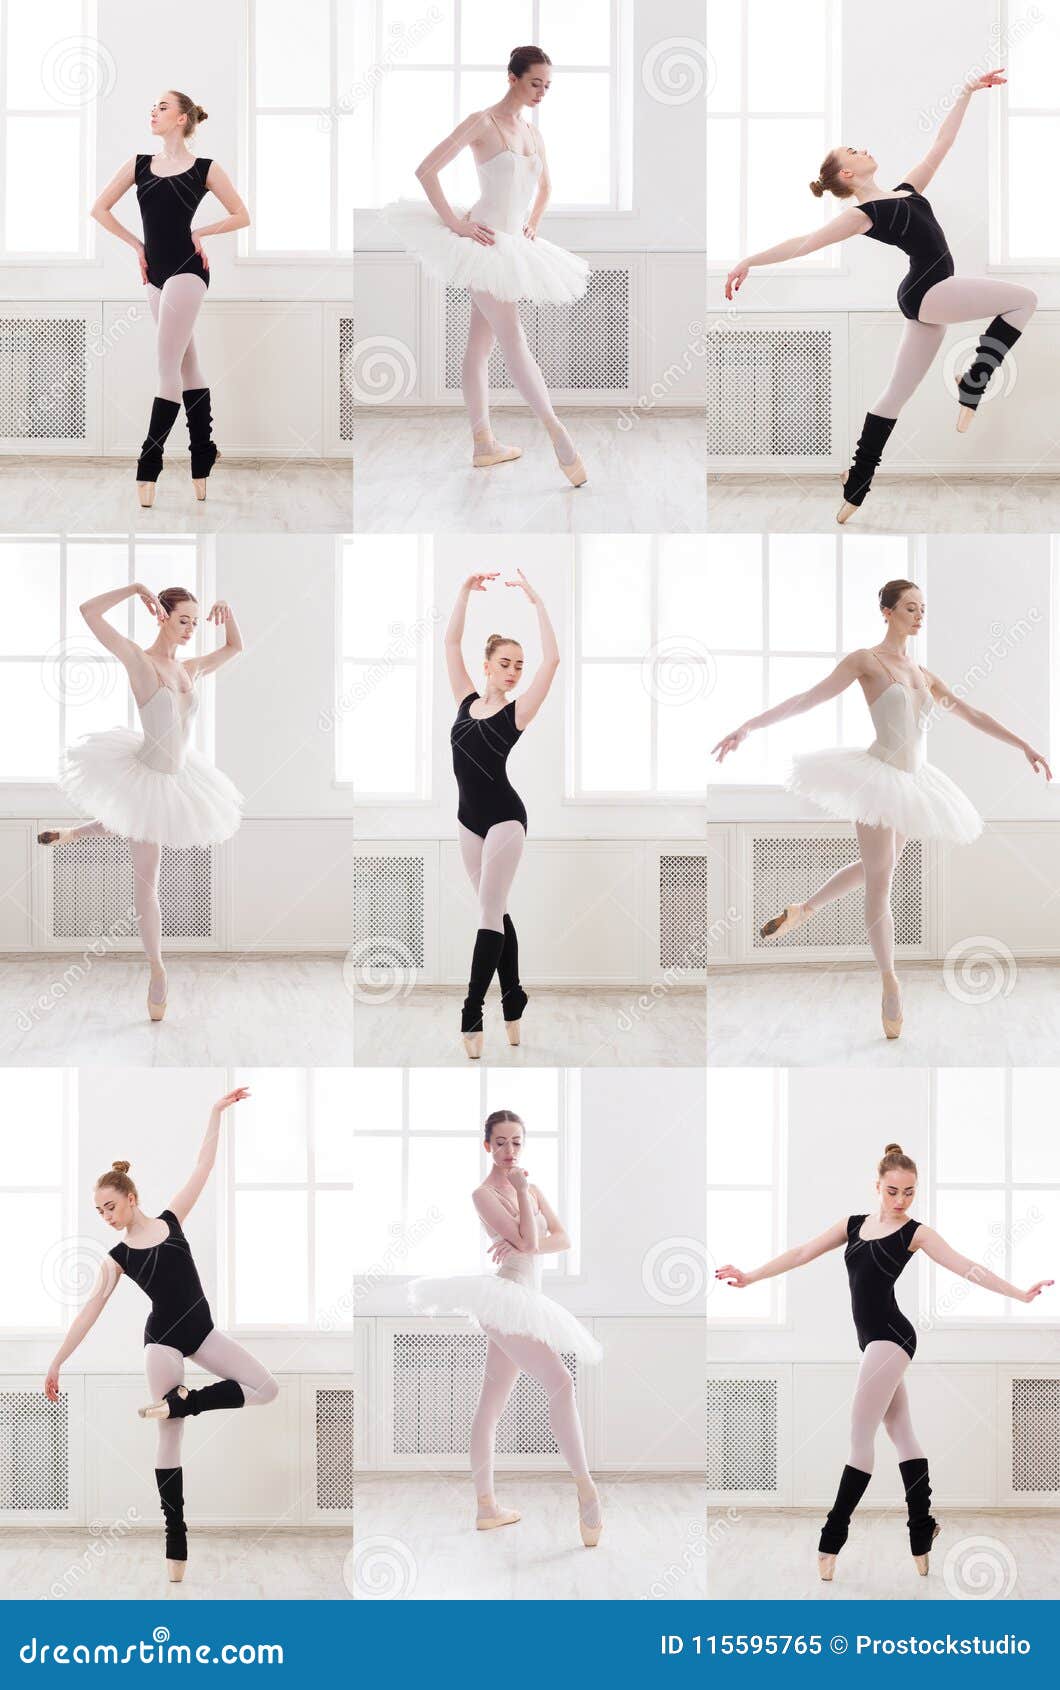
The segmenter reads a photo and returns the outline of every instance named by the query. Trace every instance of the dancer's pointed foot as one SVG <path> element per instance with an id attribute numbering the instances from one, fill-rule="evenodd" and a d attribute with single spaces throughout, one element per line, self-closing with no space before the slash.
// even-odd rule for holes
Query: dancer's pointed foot
<path id="1" fill-rule="evenodd" d="M 929 1572 L 929 1557 L 930 1551 L 920 1554 L 914 1554 L 913 1558 L 918 1574 L 926 1577 Z M 932 1537 L 932 1543 L 937 1538 L 941 1530 L 941 1526 L 936 1522 Z"/>
<path id="2" fill-rule="evenodd" d="M 148 1014 L 153 1022 L 161 1021 L 165 1014 L 168 995 L 168 980 L 164 968 L 152 969 L 147 998 Z"/>
<path id="3" fill-rule="evenodd" d="M 183 1581 L 187 1565 L 187 1560 L 176 1560 L 168 1559 L 166 1563 L 168 1575 L 170 1582 L 178 1583 Z"/>
<path id="4" fill-rule="evenodd" d="M 810 920 L 815 912 L 811 910 L 804 904 L 794 904 L 785 908 L 783 912 L 767 921 L 760 930 L 760 938 L 776 938 L 793 931 Z"/>
<path id="5" fill-rule="evenodd" d="M 970 428 L 976 413 L 975 408 L 959 403 L 956 427 L 958 432 L 965 432 Z"/>
<path id="6" fill-rule="evenodd" d="M 164 1398 L 159 1402 L 150 1404 L 138 1410 L 139 1417 L 147 1419 L 167 1419 L 171 1417 L 171 1410 L 170 1403 Z M 176 1388 L 176 1395 L 186 1400 L 189 1394 L 186 1387 L 181 1386 Z"/>
<path id="7" fill-rule="evenodd" d="M 884 975 L 881 1009 L 881 1016 L 883 1028 L 886 1037 L 891 1040 L 899 1038 L 902 1032 L 903 1020 L 903 1008 L 901 988 L 897 976 L 892 973 Z"/>
<path id="8" fill-rule="evenodd" d="M 826 1582 L 832 1582 L 837 1558 L 835 1554 L 818 1553 L 818 1568 L 820 1579 Z"/>
<path id="9" fill-rule="evenodd" d="M 37 842 L 42 845 L 49 846 L 60 846 L 70 843 L 74 837 L 72 829 L 53 829 L 40 832 L 37 837 Z"/>
<path id="10" fill-rule="evenodd" d="M 157 483 L 152 481 L 137 483 L 140 507 L 145 508 L 151 508 L 155 501 Z"/>
<path id="11" fill-rule="evenodd" d="M 470 1060 L 479 1060 L 482 1054 L 484 1034 L 480 1031 L 462 1034 L 465 1051 Z"/>
<path id="12" fill-rule="evenodd" d="M 584 1547 L 594 1547 L 598 1544 L 603 1528 L 602 1512 L 600 1500 L 595 1484 L 590 1480 L 577 1482 L 580 1533 Z"/>
<path id="13" fill-rule="evenodd" d="M 570 483 L 576 487 L 583 485 L 588 478 L 584 463 L 575 448 L 568 432 L 562 425 L 557 423 L 549 431 L 559 464 Z"/>

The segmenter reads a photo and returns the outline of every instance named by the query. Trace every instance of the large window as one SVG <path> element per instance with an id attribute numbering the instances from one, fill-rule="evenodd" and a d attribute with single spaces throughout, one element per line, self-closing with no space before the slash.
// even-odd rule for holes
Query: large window
<path id="1" fill-rule="evenodd" d="M 891 578 L 914 578 L 924 589 L 924 567 L 912 563 L 913 542 L 903 537 L 869 536 L 838 538 L 821 535 L 710 535 L 705 540 L 704 590 L 710 603 L 709 643 L 715 662 L 715 683 L 706 707 L 705 743 L 708 749 L 750 717 L 823 680 L 844 652 L 879 643 L 886 629 L 878 608 L 878 589 Z M 825 705 L 749 736 L 722 764 L 710 761 L 711 785 L 774 785 L 782 783 L 794 753 L 836 745 L 865 746 L 873 736 L 861 688 L 855 685 Z M 924 660 L 923 642 L 910 642 L 912 659 Z"/>
<path id="2" fill-rule="evenodd" d="M 956 1250 L 1020 1287 L 1054 1275 L 1056 1241 L 1060 1233 L 1060 1141 L 1054 1128 L 1060 1068 L 992 1068 L 938 1069 L 935 1074 L 932 1186 L 936 1229 Z M 1055 1319 L 1042 1303 L 1025 1304 L 993 1294 L 932 1265 L 929 1292 L 932 1317 L 939 1322 L 1021 1323 Z"/>
<path id="3" fill-rule="evenodd" d="M 502 7 L 488 0 L 440 0 L 428 7 L 419 0 L 365 0 L 356 7 L 358 82 L 352 117 L 354 137 L 350 153 L 356 205 L 366 207 L 420 194 L 413 172 L 420 161 L 469 113 L 497 103 L 507 89 L 507 66 L 513 42 L 545 42 L 556 69 L 555 85 L 536 114 L 547 145 L 551 175 L 558 197 L 549 210 L 628 209 L 631 184 L 623 135 L 630 125 L 622 96 L 619 44 L 631 7 L 628 0 L 507 0 Z M 469 206 L 479 197 L 474 163 L 466 148 L 441 179 L 450 202 Z"/>
<path id="4" fill-rule="evenodd" d="M 340 617 L 339 732 L 337 738 L 337 779 L 352 783 L 356 801 L 424 800 L 430 794 L 429 712 L 433 649 L 440 634 L 440 615 L 428 600 L 432 569 L 430 536 L 370 536 L 343 541 L 340 577 Z"/>
<path id="5" fill-rule="evenodd" d="M 10 1129 L 4 1136 L 2 1183 L 0 1187 L 0 1333 L 63 1330 L 92 1287 L 105 1248 L 77 1235 L 73 1190 L 75 1155 L 75 1070 L 13 1068 L 0 1071 L 0 1116 Z"/>
<path id="6" fill-rule="evenodd" d="M 507 1107 L 521 1116 L 526 1126 L 524 1161 L 530 1174 L 566 1225 L 572 1239 L 572 1250 L 542 1257 L 543 1272 L 554 1277 L 577 1273 L 580 1235 L 579 1071 L 547 1068 L 471 1073 L 450 1069 L 377 1069 L 359 1069 L 352 1074 L 356 1195 L 352 1232 L 356 1273 L 367 1283 L 424 1273 L 467 1274 L 495 1271 L 488 1255 L 488 1240 L 470 1199 L 489 1171 L 490 1163 L 482 1144 L 481 1126 L 491 1111 Z"/>
<path id="7" fill-rule="evenodd" d="M 239 1071 L 232 1083 L 249 1086 L 251 1094 L 229 1117 L 233 1127 L 227 1138 L 226 1281 L 224 1295 L 231 1324 L 336 1331 L 352 1326 L 353 1177 L 351 1112 L 354 1073 L 346 1068 L 293 1069 L 276 1067 Z"/>
<path id="8" fill-rule="evenodd" d="M 140 542 L 131 536 L 62 539 L 43 536 L 0 541 L 0 582 L 5 608 L 0 634 L 0 782 L 54 782 L 61 750 L 84 734 L 121 725 L 136 727 L 135 705 L 123 667 L 91 634 L 78 611 L 85 599 L 137 579 L 155 593 L 174 585 L 186 587 L 200 599 L 200 626 L 189 655 L 202 649 L 205 611 L 200 543 L 190 536 Z M 108 613 L 114 627 L 145 646 L 151 644 L 158 630 L 137 596 Z M 196 725 L 201 744 L 208 733 L 204 712 Z"/>
<path id="9" fill-rule="evenodd" d="M 736 1258 L 741 1263 L 763 1264 L 782 1252 L 792 1242 L 783 1236 L 786 1207 L 786 1143 L 787 1133 L 785 1071 L 765 1068 L 732 1069 L 718 1068 L 707 1072 L 707 1249 L 710 1270 Z M 775 1277 L 738 1290 L 708 1279 L 710 1324 L 777 1324 L 784 1316 L 784 1278 Z"/>
<path id="10" fill-rule="evenodd" d="M 706 763 L 704 744 L 713 671 L 708 632 L 712 620 L 700 536 L 595 536 L 580 538 L 576 556 L 575 655 L 569 783 L 572 796 L 582 800 L 693 799 L 705 797 Z"/>
<path id="11" fill-rule="evenodd" d="M 818 202 L 807 188 L 838 135 L 839 3 L 827 0 L 707 0 L 708 91 L 707 96 L 707 250 L 709 266 L 721 268 L 792 235 L 809 232 L 833 216 L 839 205 L 828 196 Z M 785 265 L 798 271 L 831 269 L 839 265 L 839 243 Z"/>
<path id="12" fill-rule="evenodd" d="M 359 15 L 372 7 L 361 0 L 300 0 L 295 8 L 284 0 L 248 0 L 249 155 L 250 165 L 248 202 L 255 213 L 245 236 L 245 251 L 253 257 L 312 258 L 351 253 L 356 100 L 353 47 Z"/>
<path id="13" fill-rule="evenodd" d="M 999 188 L 995 203 L 1000 215 L 994 229 L 994 255 L 999 264 L 1053 267 L 1060 261 L 1060 210 L 1053 196 L 1039 190 L 1042 160 L 1054 156 L 1060 137 L 1060 0 L 1011 0 L 1001 6 L 1000 58 L 1007 70 L 1007 85 L 991 94 Z"/>
<path id="14" fill-rule="evenodd" d="M 91 226 L 85 210 L 93 195 L 90 179 L 96 103 L 110 92 L 115 80 L 114 60 L 96 33 L 96 0 L 50 0 L 46 6 L 27 5 L 24 0 L 0 0 L 0 258 L 27 263 L 37 258 L 53 262 L 88 258 Z"/>

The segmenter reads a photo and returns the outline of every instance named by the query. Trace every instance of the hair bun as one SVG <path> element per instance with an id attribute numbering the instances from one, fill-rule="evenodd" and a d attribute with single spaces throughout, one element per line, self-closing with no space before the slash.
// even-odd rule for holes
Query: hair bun
<path id="1" fill-rule="evenodd" d="M 127 1174 L 130 1168 L 130 1162 L 126 1160 L 119 1160 L 112 1163 L 112 1170 L 121 1174 Z"/>
<path id="2" fill-rule="evenodd" d="M 818 198 L 822 197 L 825 190 L 825 186 L 821 178 L 816 178 L 809 185 L 811 193 Z"/>
<path id="3" fill-rule="evenodd" d="M 196 119 L 197 123 L 204 123 L 208 118 L 208 113 L 200 106 L 196 106 Z"/>
<path id="4" fill-rule="evenodd" d="M 901 1144 L 893 1143 L 886 1144 L 884 1154 L 886 1155 L 895 1152 L 893 1153 L 903 1154 Z"/>
<path id="5" fill-rule="evenodd" d="M 494 641 L 499 641 L 502 637 L 497 633 L 492 633 L 487 636 L 487 643 Z"/>

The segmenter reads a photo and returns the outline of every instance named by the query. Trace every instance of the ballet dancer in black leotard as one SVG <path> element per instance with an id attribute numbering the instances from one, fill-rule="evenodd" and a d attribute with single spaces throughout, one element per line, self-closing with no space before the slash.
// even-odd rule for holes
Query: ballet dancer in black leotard
<path id="1" fill-rule="evenodd" d="M 163 449 L 183 400 L 188 425 L 193 486 L 197 500 L 206 499 L 206 480 L 219 453 L 213 440 L 210 392 L 199 365 L 192 332 L 209 284 L 209 262 L 202 244 L 203 238 L 249 226 L 249 213 L 228 176 L 215 160 L 194 157 L 185 144 L 208 114 L 184 93 L 167 91 L 152 108 L 151 131 L 163 144 L 158 154 L 137 154 L 122 167 L 98 197 L 91 214 L 103 227 L 136 249 L 157 329 L 158 386 L 147 434 L 136 469 L 140 505 L 153 506 L 157 480 L 163 466 Z M 113 216 L 112 208 L 135 182 L 143 227 L 142 243 Z M 221 201 L 229 215 L 220 221 L 191 231 L 191 219 L 208 190 Z"/>
<path id="2" fill-rule="evenodd" d="M 188 1559 L 181 1458 L 183 1419 L 203 1412 L 271 1403 L 279 1392 L 273 1375 L 240 1344 L 216 1329 L 182 1224 L 200 1195 L 214 1166 L 223 1113 L 249 1094 L 241 1086 L 215 1103 L 193 1173 L 165 1210 L 152 1219 L 140 1209 L 137 1189 L 128 1172 L 129 1162 L 119 1161 L 97 1181 L 95 1197 L 97 1211 L 111 1229 L 124 1229 L 127 1236 L 108 1253 L 90 1297 L 76 1317 L 48 1371 L 44 1390 L 50 1401 L 58 1401 L 60 1368 L 89 1333 L 123 1274 L 135 1281 L 152 1303 L 144 1331 L 144 1359 L 152 1403 L 139 1411 L 142 1418 L 158 1420 L 155 1476 L 165 1524 L 165 1551 L 170 1580 L 182 1581 Z M 190 1390 L 183 1384 L 186 1357 L 217 1377 L 218 1382 Z"/>
<path id="3" fill-rule="evenodd" d="M 844 524 L 866 496 L 899 412 L 924 378 L 941 345 L 947 325 L 991 316 L 970 365 L 958 383 L 958 431 L 967 430 L 989 381 L 1030 320 L 1038 299 L 1029 288 L 999 278 L 957 277 L 945 236 L 923 192 L 954 142 L 973 92 L 1001 85 L 1006 79 L 999 69 L 967 83 L 923 159 L 889 193 L 876 182 L 877 160 L 866 150 L 840 146 L 828 153 L 810 190 L 819 198 L 827 191 L 841 199 L 856 198 L 859 203 L 810 235 L 794 237 L 742 260 L 727 276 L 726 298 L 733 299 L 751 267 L 783 262 L 861 234 L 898 248 L 909 257 L 909 269 L 898 290 L 898 304 L 906 322 L 890 383 L 866 415 L 850 470 L 844 478 L 844 500 L 836 519 Z"/>
<path id="4" fill-rule="evenodd" d="M 541 662 L 527 690 L 516 700 L 511 695 L 523 676 L 523 653 L 518 642 L 493 633 L 487 641 L 484 660 L 485 688 L 481 694 L 474 686 L 463 661 L 462 642 L 470 593 L 483 590 L 500 572 L 472 574 L 462 586 L 445 635 L 447 669 L 458 711 L 451 733 L 454 772 L 459 787 L 458 830 L 462 859 L 479 899 L 479 918 L 467 995 L 462 1009 L 461 1030 L 468 1057 L 481 1057 L 483 1001 L 495 971 L 499 977 L 507 1036 L 513 1046 L 520 1043 L 520 1021 L 528 999 L 519 980 L 517 935 L 506 905 L 528 831 L 526 809 L 507 777 L 507 756 L 546 699 L 560 661 L 556 638 L 543 603 L 520 570 L 506 585 L 521 588 L 536 608 L 542 647 Z"/>
<path id="5" fill-rule="evenodd" d="M 935 1230 L 907 1216 L 916 1194 L 917 1165 L 895 1142 L 887 1146 L 878 1167 L 876 1187 L 880 1200 L 876 1214 L 855 1214 L 839 1221 L 815 1239 L 795 1247 L 748 1274 L 731 1264 L 716 1269 L 716 1278 L 738 1289 L 802 1266 L 830 1250 L 844 1246 L 855 1328 L 862 1359 L 852 1406 L 850 1460 L 844 1468 L 835 1501 L 820 1535 L 818 1558 L 820 1578 L 831 1581 L 837 1556 L 847 1539 L 851 1518 L 872 1477 L 877 1430 L 882 1422 L 896 1449 L 907 1502 L 910 1549 L 919 1574 L 928 1574 L 930 1546 L 940 1529 L 930 1513 L 931 1490 L 927 1460 L 914 1432 L 903 1376 L 916 1351 L 916 1330 L 896 1304 L 894 1285 L 913 1252 L 922 1251 L 933 1261 L 976 1286 L 1030 1304 L 1053 1280 L 1043 1280 L 1023 1291 L 953 1249 Z"/>

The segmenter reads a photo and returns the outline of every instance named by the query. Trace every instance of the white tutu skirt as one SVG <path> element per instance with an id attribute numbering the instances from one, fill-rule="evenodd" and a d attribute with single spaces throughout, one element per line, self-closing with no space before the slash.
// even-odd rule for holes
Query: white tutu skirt
<path id="1" fill-rule="evenodd" d="M 539 236 L 534 238 L 497 231 L 491 247 L 452 232 L 432 208 L 417 201 L 401 199 L 382 208 L 382 219 L 406 249 L 418 257 L 427 269 L 451 286 L 482 290 L 500 300 L 569 303 L 581 298 L 586 291 L 589 269 L 585 261 Z"/>
<path id="2" fill-rule="evenodd" d="M 969 844 L 982 833 L 983 821 L 969 800 L 947 776 L 925 763 L 913 773 L 899 769 L 865 750 L 831 749 L 797 756 L 786 782 L 787 790 L 810 799 L 833 817 L 876 827 L 888 827 L 907 837 L 934 838 L 954 844 Z"/>
<path id="3" fill-rule="evenodd" d="M 434 1279 L 413 1279 L 408 1288 L 409 1303 L 416 1312 L 431 1314 L 464 1314 L 479 1331 L 490 1328 L 502 1334 L 537 1339 L 558 1353 L 573 1353 L 584 1362 L 596 1364 L 603 1356 L 600 1344 L 572 1313 L 537 1289 L 500 1276 L 482 1275 Z"/>
<path id="4" fill-rule="evenodd" d="M 109 831 L 134 841 L 155 843 L 179 849 L 216 843 L 233 836 L 241 822 L 242 796 L 231 780 L 190 747 L 178 772 L 168 773 L 151 768 L 138 755 L 144 744 L 142 736 L 129 728 L 116 728 L 85 737 L 67 750 L 60 766 L 59 785 L 72 806 L 87 817 L 100 820 Z"/>

